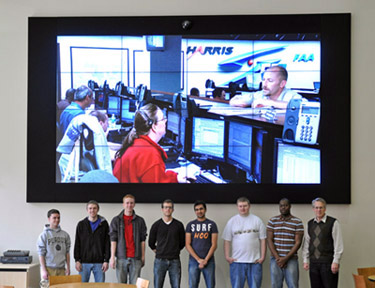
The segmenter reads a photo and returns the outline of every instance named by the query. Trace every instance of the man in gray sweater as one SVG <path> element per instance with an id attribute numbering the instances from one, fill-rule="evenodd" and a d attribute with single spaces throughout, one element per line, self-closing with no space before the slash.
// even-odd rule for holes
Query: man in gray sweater
<path id="1" fill-rule="evenodd" d="M 51 276 L 55 276 L 70 275 L 70 255 L 69 255 L 71 243 L 69 234 L 60 228 L 60 212 L 55 209 L 50 209 L 47 214 L 49 224 L 46 224 L 44 230 L 40 235 L 37 242 L 37 248 L 42 272 L 41 274 L 43 279 L 47 280 L 51 274 Z"/>

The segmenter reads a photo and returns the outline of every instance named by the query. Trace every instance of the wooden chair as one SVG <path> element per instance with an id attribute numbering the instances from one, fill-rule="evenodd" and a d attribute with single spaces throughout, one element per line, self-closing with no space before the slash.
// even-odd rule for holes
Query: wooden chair
<path id="1" fill-rule="evenodd" d="M 51 285 L 67 283 L 71 283 L 82 282 L 82 280 L 81 275 L 69 275 L 65 276 L 49 276 L 49 283 L 50 287 Z"/>
<path id="2" fill-rule="evenodd" d="M 355 284 L 355 288 L 366 288 L 365 276 L 361 275 L 352 274 L 354 279 Z"/>
<path id="3" fill-rule="evenodd" d="M 136 287 L 139 288 L 148 288 L 149 286 L 149 280 L 144 279 L 140 278 L 137 278 Z"/>
<path id="4" fill-rule="evenodd" d="M 368 267 L 364 268 L 358 268 L 357 270 L 359 275 L 365 276 L 364 277 L 366 285 L 366 288 L 375 288 L 375 282 L 372 282 L 367 278 L 371 275 L 375 275 L 375 267 Z"/>

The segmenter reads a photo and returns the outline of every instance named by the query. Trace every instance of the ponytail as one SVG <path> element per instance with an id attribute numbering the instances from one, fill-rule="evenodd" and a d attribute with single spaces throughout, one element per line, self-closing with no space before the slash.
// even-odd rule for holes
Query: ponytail
<path id="1" fill-rule="evenodd" d="M 123 157 L 122 156 L 129 147 L 133 144 L 135 139 L 139 138 L 139 136 L 138 136 L 135 128 L 133 127 L 126 137 L 124 139 L 122 143 L 122 147 L 117 151 L 115 155 L 115 159 L 119 158 Z"/>
<path id="2" fill-rule="evenodd" d="M 151 103 L 144 106 L 137 111 L 135 115 L 133 128 L 131 130 L 128 134 L 124 139 L 121 148 L 117 151 L 115 155 L 115 159 L 121 158 L 128 148 L 133 145 L 135 139 L 139 138 L 140 135 L 147 135 L 152 127 L 152 124 L 157 122 L 156 116 L 157 112 L 160 108 L 154 104 Z"/>

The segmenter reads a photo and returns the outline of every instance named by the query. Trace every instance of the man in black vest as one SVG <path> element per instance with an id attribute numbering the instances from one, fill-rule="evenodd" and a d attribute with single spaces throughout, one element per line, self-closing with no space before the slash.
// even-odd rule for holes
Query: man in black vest
<path id="1" fill-rule="evenodd" d="M 338 280 L 339 262 L 343 252 L 343 241 L 339 222 L 334 218 L 326 215 L 326 201 L 322 198 L 317 198 L 312 201 L 313 210 L 315 214 L 315 218 L 310 220 L 307 225 L 307 230 L 305 234 L 305 240 L 303 250 L 304 269 L 309 271 L 311 288 L 333 288 L 338 287 Z"/>

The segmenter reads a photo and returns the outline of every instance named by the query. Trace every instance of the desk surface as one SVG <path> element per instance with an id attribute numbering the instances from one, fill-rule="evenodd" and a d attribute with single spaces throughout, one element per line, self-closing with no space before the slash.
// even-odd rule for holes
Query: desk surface
<path id="1" fill-rule="evenodd" d="M 216 103 L 210 102 L 204 99 L 194 99 L 194 101 L 202 107 L 207 106 L 207 112 L 224 116 L 231 117 L 236 117 L 245 119 L 253 121 L 257 123 L 263 123 L 263 125 L 274 126 L 284 126 L 285 115 L 286 109 L 279 109 L 273 110 L 276 114 L 274 120 L 268 120 L 264 117 L 264 113 L 270 109 L 264 108 L 247 108 L 235 107 L 231 106 L 227 103 L 223 103 L 217 102 Z"/>
<path id="2" fill-rule="evenodd" d="M 80 283 L 71 283 L 57 284 L 49 286 L 51 288 L 136 288 L 136 285 L 119 283 L 99 283 L 91 282 L 87 283 L 81 282 L 83 283 L 78 282 Z"/>

